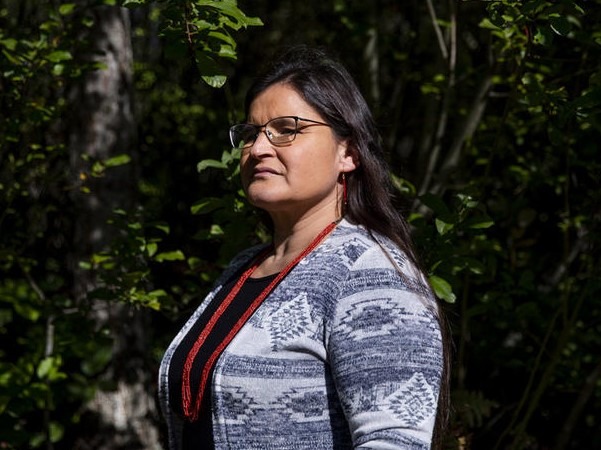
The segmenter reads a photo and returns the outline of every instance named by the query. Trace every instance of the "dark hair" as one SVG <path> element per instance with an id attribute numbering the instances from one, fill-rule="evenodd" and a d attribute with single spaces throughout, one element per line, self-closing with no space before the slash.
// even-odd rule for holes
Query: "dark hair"
<path id="1" fill-rule="evenodd" d="M 348 201 L 345 211 L 345 218 L 354 223 L 359 224 L 392 240 L 419 269 L 419 263 L 411 242 L 410 229 L 407 222 L 394 205 L 395 194 L 384 152 L 381 138 L 377 129 L 370 109 L 351 75 L 345 67 L 322 50 L 303 46 L 295 46 L 287 49 L 276 58 L 263 74 L 255 80 L 246 95 L 245 110 L 247 117 L 253 100 L 270 86 L 281 83 L 291 87 L 330 124 L 336 135 L 348 142 L 348 149 L 359 166 L 353 171 L 346 174 Z M 440 444 L 448 410 L 448 334 L 442 312 L 440 308 L 437 314 L 441 326 L 445 359 L 437 423 L 434 433 L 434 442 Z"/>

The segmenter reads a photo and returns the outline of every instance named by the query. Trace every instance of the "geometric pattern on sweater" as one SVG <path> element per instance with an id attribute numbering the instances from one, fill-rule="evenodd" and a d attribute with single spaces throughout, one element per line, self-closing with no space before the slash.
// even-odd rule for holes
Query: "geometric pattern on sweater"
<path id="1" fill-rule="evenodd" d="M 301 337 L 310 335 L 314 327 L 312 322 L 310 313 L 311 309 L 307 299 L 306 293 L 302 293 L 289 301 L 278 306 L 275 310 L 267 308 L 262 316 L 262 323 L 258 324 L 254 321 L 252 323 L 258 325 L 269 333 L 273 351 L 276 351 L 285 343 Z"/>
<path id="2" fill-rule="evenodd" d="M 338 331 L 347 336 L 347 338 L 356 341 L 373 337 L 394 334 L 399 328 L 399 324 L 403 324 L 406 313 L 405 308 L 399 308 L 398 302 L 391 299 L 371 298 L 356 303 L 347 311 L 341 320 Z"/>
<path id="3" fill-rule="evenodd" d="M 327 399 L 327 394 L 320 389 L 316 389 L 312 387 L 305 387 L 303 388 L 293 388 L 284 392 L 282 396 L 278 398 L 278 402 L 285 406 L 290 417 L 297 422 L 306 422 L 318 420 L 328 420 L 328 411 L 323 406 L 328 404 Z"/>
<path id="4" fill-rule="evenodd" d="M 392 394 L 388 400 L 388 407 L 401 421 L 406 427 L 415 427 L 430 417 L 435 411 L 437 406 L 436 398 L 433 390 L 422 373 L 418 372 L 411 377 L 409 381 Z"/>
<path id="5" fill-rule="evenodd" d="M 259 404 L 250 397 L 245 389 L 241 387 L 236 387 L 223 394 L 223 402 L 228 407 L 224 409 L 225 411 L 224 417 L 229 423 L 244 424 L 249 418 L 249 416 L 256 407 Z"/>

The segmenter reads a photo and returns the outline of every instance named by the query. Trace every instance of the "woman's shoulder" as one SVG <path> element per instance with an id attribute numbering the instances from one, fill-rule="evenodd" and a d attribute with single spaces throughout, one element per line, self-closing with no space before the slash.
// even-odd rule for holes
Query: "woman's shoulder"
<path id="1" fill-rule="evenodd" d="M 397 282 L 406 289 L 427 297 L 431 297 L 431 291 L 423 273 L 401 249 L 390 239 L 374 231 L 369 230 L 363 226 L 344 220 L 340 224 L 336 234 L 331 238 L 329 252 L 336 255 L 335 265 L 345 265 L 346 277 L 354 285 L 358 279 L 369 281 L 376 283 L 380 280 L 387 280 L 393 284 Z"/>
<path id="2" fill-rule="evenodd" d="M 339 225 L 329 241 L 329 246 L 326 250 L 330 252 L 334 252 L 343 257 L 351 265 L 357 265 L 369 264 L 382 265 L 386 267 L 395 266 L 405 267 L 409 265 L 409 260 L 403 251 L 388 238 L 368 229 L 361 225 L 353 223 L 345 219 L 341 221 Z"/>

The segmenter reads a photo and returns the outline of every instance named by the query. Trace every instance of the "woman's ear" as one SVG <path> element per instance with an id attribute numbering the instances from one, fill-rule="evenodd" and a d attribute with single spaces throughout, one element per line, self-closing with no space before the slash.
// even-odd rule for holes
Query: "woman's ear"
<path id="1" fill-rule="evenodd" d="M 339 143 L 338 150 L 340 158 L 341 167 L 340 172 L 346 173 L 355 170 L 359 165 L 359 160 L 357 152 L 347 144 L 349 143 L 346 140 Z"/>

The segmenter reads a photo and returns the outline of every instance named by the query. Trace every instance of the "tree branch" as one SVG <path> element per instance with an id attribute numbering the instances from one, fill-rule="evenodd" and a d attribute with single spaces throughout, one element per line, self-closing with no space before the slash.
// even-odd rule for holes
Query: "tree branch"
<path id="1" fill-rule="evenodd" d="M 427 7 L 436 36 L 441 54 L 444 60 L 447 60 L 449 57 L 449 53 L 447 49 L 446 45 L 440 25 L 438 24 L 438 20 L 434 8 L 432 0 L 426 0 Z"/>

